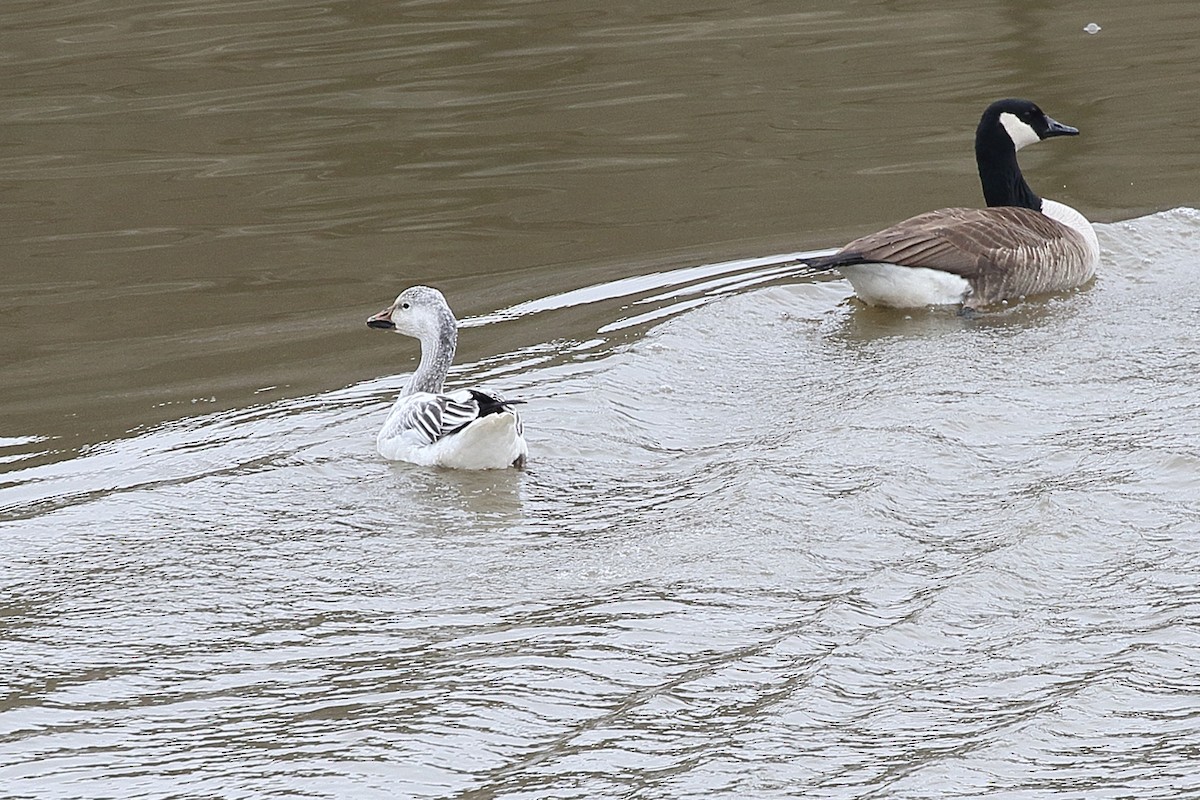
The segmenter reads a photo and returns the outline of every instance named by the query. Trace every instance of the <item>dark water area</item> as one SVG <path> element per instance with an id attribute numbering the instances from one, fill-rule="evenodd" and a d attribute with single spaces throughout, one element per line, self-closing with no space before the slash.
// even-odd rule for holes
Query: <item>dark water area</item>
<path id="1" fill-rule="evenodd" d="M 1193 3 L 714 3 L 708 4 L 169 2 L 8 3 L 0 39 L 0 663 L 0 797 L 735 798 L 800 797 L 1184 797 L 1199 795 L 1200 383 L 1194 276 L 1200 274 L 1199 19 Z M 1096 220 L 1103 260 L 1092 285 L 967 320 L 944 310 L 897 312 L 858 306 L 842 279 L 795 279 L 785 263 L 928 208 L 981 204 L 971 142 L 981 108 L 1000 96 L 1028 96 L 1083 134 L 1021 151 L 1031 185 Z M 414 282 L 438 285 L 464 323 L 452 384 L 480 383 L 526 399 L 530 469 L 471 475 L 384 463 L 373 436 L 417 356 L 416 345 L 365 328 L 365 319 Z"/>
<path id="2" fill-rule="evenodd" d="M 379 374 L 380 352 L 363 343 L 359 317 L 411 282 L 440 284 L 463 317 L 607 280 L 697 263 L 827 246 L 921 209 L 979 202 L 969 138 L 983 104 L 1000 95 L 1029 95 L 1085 134 L 1026 157 L 1036 187 L 1104 222 L 1195 202 L 1196 21 L 1190 4 L 1044 6 L 1040 4 L 828 4 L 797 12 L 791 3 L 686 4 L 668 12 L 632 6 L 502 3 L 479 4 L 134 3 L 123 6 L 11 4 L 3 41 L 4 144 L 0 159 L 4 222 L 4 436 L 47 436 L 64 453 L 165 419 L 321 391 Z M 501 327 L 488 339 L 503 348 L 580 332 Z M 485 355 L 489 345 L 467 336 L 467 355 Z"/>

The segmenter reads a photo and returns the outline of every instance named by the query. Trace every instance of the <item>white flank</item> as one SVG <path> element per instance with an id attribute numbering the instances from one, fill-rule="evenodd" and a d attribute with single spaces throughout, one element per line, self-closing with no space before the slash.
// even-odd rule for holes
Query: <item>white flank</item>
<path id="1" fill-rule="evenodd" d="M 970 290 L 970 285 L 966 279 L 948 272 L 928 268 L 903 266 L 887 263 L 870 263 L 838 267 L 839 272 L 850 281 L 857 296 L 869 305 L 905 308 L 962 303 Z"/>
<path id="2" fill-rule="evenodd" d="M 1042 212 L 1047 216 L 1080 233 L 1086 242 L 1090 251 L 1090 273 L 1093 273 L 1099 261 L 1100 249 L 1096 233 L 1092 225 L 1083 214 L 1071 207 L 1053 200 L 1043 199 Z"/>
<path id="3" fill-rule="evenodd" d="M 509 468 L 521 457 L 527 455 L 527 444 L 518 430 L 518 418 L 513 412 L 507 411 L 478 418 L 459 431 L 439 439 L 431 444 L 419 439 L 410 431 L 400 435 L 390 435 L 386 425 L 377 438 L 377 450 L 384 459 L 405 461 L 419 465 L 472 470 Z"/>

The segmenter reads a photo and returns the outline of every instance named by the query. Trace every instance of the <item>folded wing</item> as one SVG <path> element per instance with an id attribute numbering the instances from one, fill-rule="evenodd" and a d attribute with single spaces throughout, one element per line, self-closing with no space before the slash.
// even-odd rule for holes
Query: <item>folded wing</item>
<path id="1" fill-rule="evenodd" d="M 818 270 L 863 263 L 885 263 L 939 270 L 960 276 L 971 282 L 976 302 L 1059 290 L 1078 285 L 1090 272 L 1092 260 L 1087 242 L 1079 232 L 1038 211 L 1021 207 L 995 207 L 978 209 L 950 208 L 928 212 L 852 241 L 835 254 L 811 260 L 808 265 Z"/>

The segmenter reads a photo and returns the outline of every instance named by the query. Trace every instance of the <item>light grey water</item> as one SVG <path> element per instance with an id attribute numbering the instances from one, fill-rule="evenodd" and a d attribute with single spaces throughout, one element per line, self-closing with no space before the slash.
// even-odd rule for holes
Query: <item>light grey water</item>
<path id="1" fill-rule="evenodd" d="M 1044 7 L 1040 4 L 690 5 L 671 12 L 561 4 L 217 4 L 13 4 L 0 45 L 5 141 L 0 465 L 0 797 L 569 798 L 626 797 L 1200 797 L 1200 341 L 1194 285 L 1200 267 L 1194 70 L 1200 22 L 1189 3 Z M 822 248 L 929 206 L 979 203 L 969 141 L 982 102 L 1027 93 L 1085 134 L 1022 152 L 1033 186 L 1101 220 L 1102 271 L 1092 286 L 965 320 L 945 311 L 891 312 L 857 306 L 843 281 L 795 282 L 781 266 L 792 252 Z M 465 322 L 454 384 L 481 383 L 527 399 L 528 471 L 469 475 L 383 463 L 372 438 L 417 354 L 412 342 L 366 329 L 364 319 L 415 280 L 440 284 Z"/>

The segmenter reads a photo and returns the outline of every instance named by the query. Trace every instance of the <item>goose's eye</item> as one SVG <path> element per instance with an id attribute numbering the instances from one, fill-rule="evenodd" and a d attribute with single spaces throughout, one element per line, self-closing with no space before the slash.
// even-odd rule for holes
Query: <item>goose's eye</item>
<path id="1" fill-rule="evenodd" d="M 401 304 L 401 308 L 406 310 L 409 309 L 410 305 L 408 302 L 405 302 Z"/>

